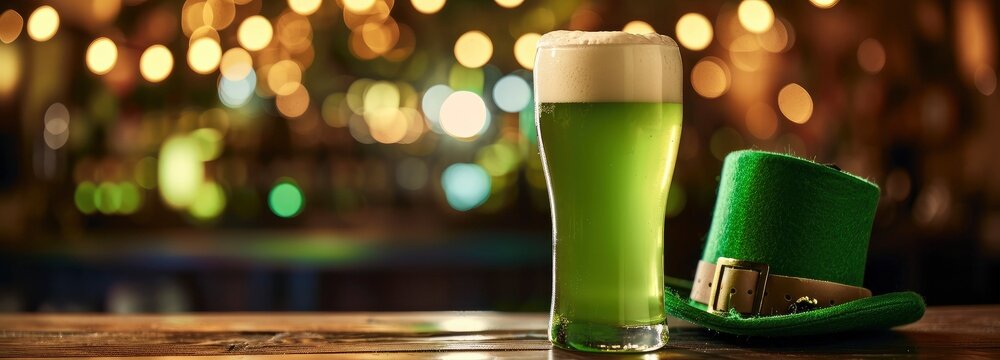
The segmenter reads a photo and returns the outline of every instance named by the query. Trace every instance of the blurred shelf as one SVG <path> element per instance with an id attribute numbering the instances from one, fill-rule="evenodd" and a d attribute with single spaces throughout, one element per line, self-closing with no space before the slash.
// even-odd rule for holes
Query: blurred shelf
<path id="1" fill-rule="evenodd" d="M 396 232 L 341 233 L 332 231 L 194 231 L 185 230 L 129 234 L 92 234 L 74 241 L 42 241 L 35 243 L 0 244 L 0 260 L 8 264 L 19 263 L 75 264 L 155 269 L 275 267 L 302 269 L 388 269 L 414 266 L 431 267 L 515 267 L 547 265 L 551 260 L 551 244 L 548 234 L 499 231 L 471 231 L 441 234 Z"/>

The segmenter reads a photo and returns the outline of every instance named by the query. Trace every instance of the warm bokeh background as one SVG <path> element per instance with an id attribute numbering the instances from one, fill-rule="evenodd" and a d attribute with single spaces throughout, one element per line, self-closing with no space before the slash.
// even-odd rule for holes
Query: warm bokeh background
<path id="1" fill-rule="evenodd" d="M 837 165 L 878 183 L 883 190 L 871 243 L 866 285 L 878 293 L 906 289 L 920 291 L 931 305 L 1000 301 L 1000 99 L 997 90 L 998 4 L 994 1 L 766 1 L 299 0 L 82 0 L 74 1 L 7 1 L 0 4 L 0 291 L 1 311 L 408 310 L 475 309 L 546 311 L 549 303 L 551 262 L 547 197 L 535 140 L 530 74 L 537 35 L 555 29 L 656 31 L 679 39 L 685 64 L 685 129 L 667 209 L 667 275 L 690 279 L 708 227 L 723 156 L 735 149 L 752 148 L 785 151 Z"/>

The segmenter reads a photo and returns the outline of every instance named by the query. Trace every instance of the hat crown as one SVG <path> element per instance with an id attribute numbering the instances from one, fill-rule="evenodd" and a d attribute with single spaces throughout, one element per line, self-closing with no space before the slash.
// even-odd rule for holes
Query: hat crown
<path id="1" fill-rule="evenodd" d="M 822 280 L 855 286 L 862 286 L 867 254 L 868 242 L 880 192 L 876 185 L 846 172 L 788 155 L 757 151 L 738 151 L 727 155 L 720 179 L 719 191 L 709 234 L 702 260 L 715 263 L 720 256 L 769 264 L 771 274 Z"/>

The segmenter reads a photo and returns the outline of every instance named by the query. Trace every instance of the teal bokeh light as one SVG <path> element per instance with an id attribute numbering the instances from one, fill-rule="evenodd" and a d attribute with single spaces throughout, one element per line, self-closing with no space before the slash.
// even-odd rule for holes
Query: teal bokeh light
<path id="1" fill-rule="evenodd" d="M 447 201 L 452 208 L 459 211 L 467 211 L 475 208 L 481 205 L 488 199 L 491 186 L 491 179 L 488 173 L 480 166 L 476 164 L 462 163 L 456 163 L 446 168 L 442 175 L 441 179 L 442 185 Z"/>

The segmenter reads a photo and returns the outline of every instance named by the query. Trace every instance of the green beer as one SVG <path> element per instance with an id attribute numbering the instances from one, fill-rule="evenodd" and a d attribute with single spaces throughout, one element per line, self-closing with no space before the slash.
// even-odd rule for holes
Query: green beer
<path id="1" fill-rule="evenodd" d="M 574 350 L 635 352 L 653 350 L 663 346 L 667 339 L 666 316 L 663 306 L 663 244 L 665 204 L 681 131 L 682 108 L 680 102 L 680 61 L 676 46 L 653 36 L 620 35 L 624 41 L 613 37 L 620 33 L 577 33 L 562 32 L 564 36 L 584 37 L 593 34 L 599 38 L 587 38 L 585 45 L 540 41 L 535 70 L 537 111 L 536 120 L 552 209 L 554 252 L 554 273 L 550 339 L 557 346 Z"/>

